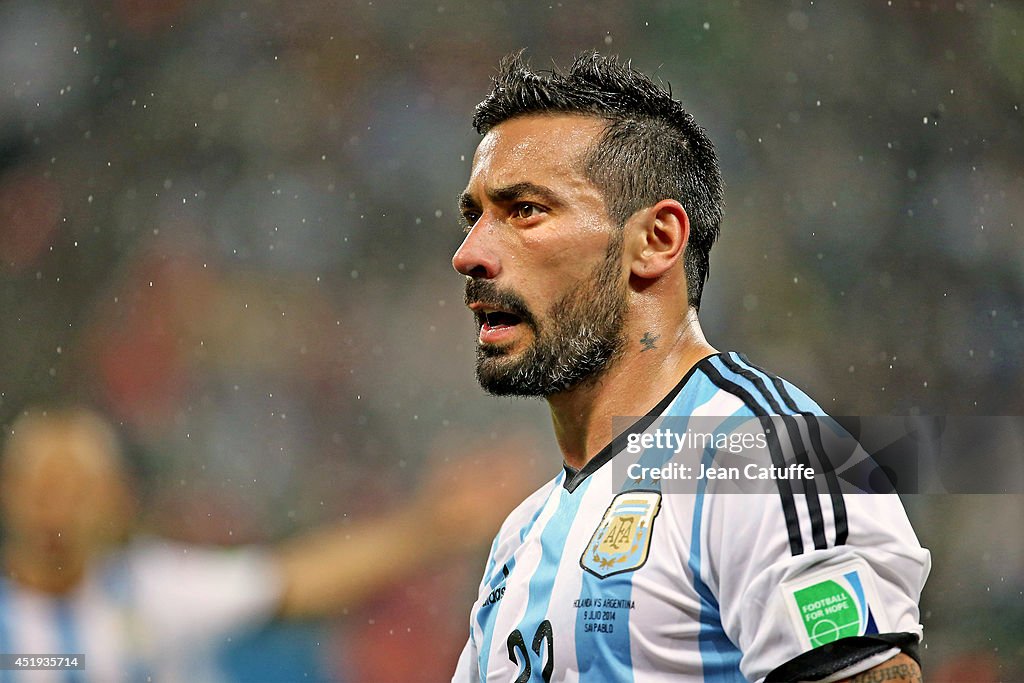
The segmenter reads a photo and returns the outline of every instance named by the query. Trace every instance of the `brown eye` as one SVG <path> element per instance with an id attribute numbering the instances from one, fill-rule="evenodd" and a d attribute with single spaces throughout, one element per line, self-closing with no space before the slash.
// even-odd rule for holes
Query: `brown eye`
<path id="1" fill-rule="evenodd" d="M 526 220 L 537 216 L 540 212 L 539 208 L 532 204 L 527 203 L 523 203 L 515 206 L 512 213 L 514 218 Z"/>

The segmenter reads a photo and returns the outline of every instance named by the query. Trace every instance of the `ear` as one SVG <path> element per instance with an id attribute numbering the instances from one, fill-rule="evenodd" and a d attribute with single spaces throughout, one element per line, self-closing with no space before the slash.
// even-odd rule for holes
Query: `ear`
<path id="1" fill-rule="evenodd" d="M 675 200 L 665 199 L 650 207 L 639 211 L 630 218 L 628 225 L 630 237 L 630 266 L 632 275 L 645 279 L 656 279 L 671 269 L 681 258 L 689 237 L 690 227 L 687 214 L 679 202 Z"/>

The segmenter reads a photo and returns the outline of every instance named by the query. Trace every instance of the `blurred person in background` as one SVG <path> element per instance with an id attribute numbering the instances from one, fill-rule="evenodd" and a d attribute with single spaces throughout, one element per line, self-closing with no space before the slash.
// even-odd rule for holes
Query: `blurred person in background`
<path id="1" fill-rule="evenodd" d="M 0 509 L 4 530 L 0 584 L 0 653 L 85 654 L 84 671 L 0 671 L 0 681 L 219 681 L 214 652 L 233 635 L 276 617 L 310 617 L 339 613 L 379 589 L 435 560 L 446 560 L 479 547 L 522 492 L 514 471 L 504 472 L 493 487 L 479 488 L 466 460 L 454 460 L 431 471 L 427 484 L 407 504 L 367 521 L 316 530 L 278 546 L 225 549 L 204 548 L 132 535 L 137 504 L 115 430 L 102 416 L 84 408 L 25 412 L 12 425 L 0 459 Z"/>

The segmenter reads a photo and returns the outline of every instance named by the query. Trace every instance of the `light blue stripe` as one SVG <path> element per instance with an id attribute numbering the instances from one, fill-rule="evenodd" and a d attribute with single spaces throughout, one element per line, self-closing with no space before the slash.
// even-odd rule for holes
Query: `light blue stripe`
<path id="1" fill-rule="evenodd" d="M 492 577 L 493 581 L 493 572 L 496 565 L 496 559 L 495 555 L 500 537 L 500 532 L 492 541 L 489 551 L 488 558 L 488 562 L 483 575 L 485 577 Z M 489 587 L 493 589 L 493 586 Z"/>
<path id="2" fill-rule="evenodd" d="M 479 674 L 481 683 L 485 683 L 489 662 L 489 657 L 494 635 L 494 624 L 502 601 L 498 601 L 492 605 L 478 608 L 477 622 L 482 631 L 483 640 L 478 651 Z M 521 544 L 531 530 L 550 499 L 550 492 L 544 503 L 538 506 L 529 520 L 519 531 L 519 539 Z M 492 575 L 488 585 L 491 590 L 495 589 L 506 578 L 503 571 L 499 570 Z M 562 484 L 565 477 L 564 469 L 550 485 L 552 492 L 565 492 Z M 515 553 L 502 566 L 507 566 L 510 576 L 516 564 Z M 497 538 L 492 546 L 491 569 L 497 566 L 497 559 L 494 555 L 497 549 Z"/>
<path id="3" fill-rule="evenodd" d="M 741 652 L 728 638 L 721 623 L 720 609 L 716 598 L 701 577 L 702 550 L 701 541 L 702 518 L 707 479 L 698 480 L 692 520 L 690 552 L 688 564 L 693 576 L 694 587 L 701 599 L 700 630 L 698 636 L 698 644 L 701 654 L 704 680 L 725 683 L 746 683 L 739 669 Z M 709 401 L 721 390 L 702 373 L 694 373 L 699 375 L 701 383 L 696 385 L 692 400 L 680 405 L 676 409 L 687 414 Z M 725 419 L 715 431 L 727 433 L 746 423 L 748 410 L 741 408 L 729 419 Z M 701 462 L 707 468 L 713 463 L 715 450 L 710 448 L 705 450 Z M 728 371 L 717 357 L 710 361 L 720 370 Z"/>
<path id="4" fill-rule="evenodd" d="M 610 599 L 631 600 L 634 572 L 630 571 L 602 578 L 583 571 L 579 595 L 580 605 L 591 605 L 590 609 L 595 609 L 602 612 L 613 611 L 616 619 L 608 621 L 591 621 L 610 625 L 614 629 L 611 633 L 585 632 L 587 607 L 577 609 L 575 624 L 575 642 L 576 658 L 581 682 L 602 683 L 606 682 L 627 683 L 633 681 L 629 624 L 631 610 L 606 610 L 594 603 L 598 600 Z M 648 449 L 641 455 L 639 462 L 645 466 L 652 466 L 660 462 L 671 451 Z M 627 478 L 619 487 L 619 494 L 637 488 L 645 490 L 660 489 L 659 482 L 643 482 L 638 485 Z M 649 505 L 618 508 L 623 511 L 637 511 L 643 513 L 650 509 Z"/>
<path id="5" fill-rule="evenodd" d="M 594 683 L 614 682 L 619 683 L 628 683 L 634 680 L 631 655 L 631 646 L 629 629 L 631 610 L 606 610 L 596 605 L 592 609 L 615 612 L 615 620 L 595 622 L 610 624 L 614 630 L 610 633 L 585 632 L 585 608 L 577 610 L 575 629 L 576 658 L 581 682 Z M 630 571 L 601 578 L 588 572 L 583 572 L 579 597 L 580 605 L 593 604 L 598 600 L 611 599 L 629 601 L 632 595 L 634 572 Z M 673 449 L 646 449 L 638 461 L 642 466 L 659 467 L 673 456 Z M 620 485 L 619 494 L 635 489 L 642 490 L 660 490 L 660 481 L 644 481 L 638 484 L 628 479 Z M 645 514 L 651 507 L 647 505 L 619 509 L 623 511 L 636 510 Z M 651 544 L 656 542 L 657 517 L 652 526 Z"/>
<path id="6" fill-rule="evenodd" d="M 701 575 L 702 555 L 702 519 L 707 479 L 700 479 L 698 483 L 692 519 L 690 552 L 688 564 L 693 576 L 694 587 L 701 599 L 700 628 L 698 639 L 705 681 L 713 681 L 723 683 L 745 683 L 739 668 L 741 652 L 727 637 L 722 626 L 720 608 L 716 598 L 708 586 L 704 583 Z M 701 463 L 706 467 L 712 466 L 715 451 L 709 448 L 705 450 Z"/>
<path id="7" fill-rule="evenodd" d="M 499 601 L 491 605 L 478 607 L 477 622 L 482 631 L 482 642 L 478 652 L 479 662 L 479 674 L 481 683 L 485 682 L 489 660 L 489 656 L 494 633 L 494 624 L 500 607 L 502 603 Z M 499 583 L 498 576 L 504 578 L 503 572 L 499 571 L 489 584 L 492 591 Z M 515 559 L 513 555 L 504 566 L 508 566 L 510 574 L 515 565 Z"/>
<path id="8" fill-rule="evenodd" d="M 0 653 L 7 654 L 11 654 L 11 641 L 8 624 L 13 620 L 10 613 L 11 606 L 9 596 L 9 591 L 6 579 L 0 577 Z M 0 670 L 0 683 L 10 683 L 13 679 L 13 673 L 8 670 Z"/>
<path id="9" fill-rule="evenodd" d="M 590 609 L 615 612 L 616 620 L 600 622 L 610 624 L 615 631 L 611 633 L 588 633 L 584 632 L 585 608 L 577 609 L 575 644 L 577 662 L 581 681 L 600 683 L 608 682 L 627 683 L 633 680 L 629 627 L 630 609 L 606 610 L 596 605 Z M 631 599 L 633 572 L 622 573 L 602 579 L 588 572 L 583 572 L 580 594 L 581 606 L 590 600 L 610 598 L 627 600 Z"/>
<path id="10" fill-rule="evenodd" d="M 862 586 L 857 572 L 853 571 L 845 574 L 844 576 L 849 582 L 854 589 L 858 603 L 860 617 L 859 630 L 858 635 L 863 635 L 866 630 L 868 619 L 868 607 L 864 590 Z"/>
<path id="11" fill-rule="evenodd" d="M 684 388 L 664 412 L 662 416 L 681 417 L 690 417 L 695 410 L 709 401 L 721 390 L 709 380 L 707 376 L 700 370 L 695 370 Z"/>
<path id="12" fill-rule="evenodd" d="M 557 489 L 559 497 L 558 506 L 541 533 L 541 558 L 537 568 L 530 580 L 527 606 L 518 627 L 529 648 L 541 622 L 547 617 L 552 591 L 571 526 L 576 517 L 578 510 L 593 477 L 587 477 L 572 493 L 559 486 Z M 531 681 L 541 681 L 543 667 L 540 658 L 535 655 L 533 660 Z M 555 633 L 556 647 L 558 635 Z"/>

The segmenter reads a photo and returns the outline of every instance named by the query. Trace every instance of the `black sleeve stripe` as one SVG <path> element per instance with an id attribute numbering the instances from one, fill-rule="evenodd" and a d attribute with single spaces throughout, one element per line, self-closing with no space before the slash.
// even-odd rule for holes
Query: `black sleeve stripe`
<path id="1" fill-rule="evenodd" d="M 815 452 L 825 471 L 825 476 L 833 506 L 834 523 L 836 533 L 835 546 L 844 545 L 848 537 L 848 526 L 846 509 L 842 491 L 833 467 L 822 442 L 817 416 L 805 412 L 801 414 L 806 416 L 809 431 Z"/>
<path id="2" fill-rule="evenodd" d="M 727 354 L 722 354 L 721 359 L 730 370 L 749 381 L 769 404 L 774 415 L 782 416 L 796 460 L 809 468 L 812 467 L 799 426 L 793 416 L 788 416 L 768 389 L 764 379 L 751 370 L 740 365 Z M 812 478 L 804 482 L 805 500 L 810 518 L 813 544 L 815 549 L 826 549 L 828 545 L 825 533 L 825 525 L 816 484 Z M 787 466 L 783 459 L 782 463 L 775 463 L 781 467 Z"/>
<path id="3" fill-rule="evenodd" d="M 811 521 L 812 535 L 815 549 L 828 549 L 825 530 L 825 523 L 815 479 L 811 478 L 803 482 L 806 502 Z M 792 416 L 783 416 L 782 418 L 790 438 L 797 461 L 809 469 L 813 469 L 798 423 Z"/>
<path id="4" fill-rule="evenodd" d="M 788 480 L 777 479 L 784 517 L 786 522 L 789 542 L 792 555 L 799 555 L 803 553 L 804 547 L 793 493 Z M 720 388 L 737 396 L 757 417 L 767 417 L 767 412 L 746 389 L 735 383 L 725 379 L 712 363 L 708 363 L 702 369 L 710 381 Z M 768 429 L 768 445 L 774 463 L 778 466 L 783 466 L 781 448 L 774 430 Z"/>
<path id="5" fill-rule="evenodd" d="M 753 364 L 744 356 L 740 354 L 740 360 L 749 367 L 768 377 L 791 413 L 801 415 L 807 418 L 808 430 L 811 440 L 813 450 L 825 473 L 825 477 L 833 507 L 833 513 L 836 536 L 835 546 L 844 545 L 848 537 L 848 524 L 845 503 L 839 482 L 830 459 L 821 439 L 820 426 L 816 415 L 806 411 L 800 411 L 796 403 L 782 379 Z"/>

